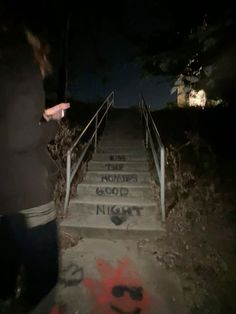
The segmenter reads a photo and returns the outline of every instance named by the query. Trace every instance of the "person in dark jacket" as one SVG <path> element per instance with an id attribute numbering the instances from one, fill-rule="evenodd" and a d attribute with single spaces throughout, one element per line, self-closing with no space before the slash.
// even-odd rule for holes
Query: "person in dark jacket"
<path id="1" fill-rule="evenodd" d="M 53 202 L 53 194 L 57 169 L 47 150 L 47 144 L 54 138 L 63 110 L 69 108 L 69 104 L 65 102 L 45 111 L 45 96 L 43 86 L 43 78 L 50 67 L 46 57 L 46 50 L 41 41 L 30 32 L 21 27 L 15 27 L 0 25 L 0 143 L 1 147 L 0 158 L 0 300 L 12 300 L 9 313 L 30 313 L 55 287 L 58 277 L 58 246 L 56 213 Z M 45 308 L 41 313 L 49 313 L 49 310 Z"/>

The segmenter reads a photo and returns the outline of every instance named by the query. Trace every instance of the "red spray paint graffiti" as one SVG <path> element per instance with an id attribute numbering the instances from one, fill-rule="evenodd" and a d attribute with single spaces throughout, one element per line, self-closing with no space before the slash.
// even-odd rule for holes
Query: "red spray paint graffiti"
<path id="1" fill-rule="evenodd" d="M 132 262 L 128 258 L 119 259 L 117 266 L 113 268 L 109 263 L 101 259 L 97 259 L 96 266 L 101 277 L 101 280 L 97 280 L 89 278 L 84 279 L 83 283 L 87 289 L 88 289 L 95 301 L 95 304 L 90 314 L 112 314 L 116 313 L 125 314 L 148 314 L 151 303 L 151 298 L 143 288 L 140 278 Z"/>

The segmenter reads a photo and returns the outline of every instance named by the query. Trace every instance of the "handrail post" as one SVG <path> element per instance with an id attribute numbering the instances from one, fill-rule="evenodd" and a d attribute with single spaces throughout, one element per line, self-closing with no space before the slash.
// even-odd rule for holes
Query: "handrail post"
<path id="1" fill-rule="evenodd" d="M 165 209 L 165 151 L 163 147 L 162 146 L 160 151 L 161 169 L 161 175 L 160 182 L 161 180 L 160 189 L 161 206 L 162 216 L 162 220 L 164 223 L 166 218 Z"/>
<path id="2" fill-rule="evenodd" d="M 66 211 L 68 206 L 70 191 L 71 171 L 71 152 L 69 149 L 67 152 L 67 164 L 66 181 L 66 194 L 64 204 L 64 216 L 66 215 Z"/>
<path id="3" fill-rule="evenodd" d="M 108 109 L 110 105 L 110 101 L 108 99 L 106 109 L 106 117 L 105 120 L 107 124 L 108 116 Z"/>
<path id="4" fill-rule="evenodd" d="M 142 101 L 141 100 L 140 106 L 141 120 L 142 126 L 144 126 L 145 120 L 144 114 L 144 110 Z"/>
<path id="5" fill-rule="evenodd" d="M 98 123 L 98 115 L 96 115 L 95 122 L 95 131 L 94 144 L 94 148 L 95 154 L 97 151 L 97 133 L 98 129 L 97 131 Z"/>
<path id="6" fill-rule="evenodd" d="M 146 126 L 145 129 L 145 147 L 148 148 L 149 141 L 148 140 L 148 117 L 147 113 L 146 112 L 146 117 L 144 113 Z"/>

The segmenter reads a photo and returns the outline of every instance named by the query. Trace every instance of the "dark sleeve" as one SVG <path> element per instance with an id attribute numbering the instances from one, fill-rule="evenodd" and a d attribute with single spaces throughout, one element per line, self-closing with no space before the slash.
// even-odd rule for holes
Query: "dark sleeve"
<path id="1" fill-rule="evenodd" d="M 54 137 L 57 131 L 58 123 L 54 121 L 43 123 L 39 123 L 40 118 L 37 114 L 35 115 L 33 109 L 28 107 L 36 105 L 29 99 L 25 99 L 23 109 L 17 101 L 12 107 L 12 109 L 8 116 L 8 140 L 9 148 L 12 150 L 21 152 L 33 149 L 40 146 L 45 145 L 51 141 Z"/>
<path id="2" fill-rule="evenodd" d="M 22 62 L 17 61 L 11 69 L 11 74 L 14 69 L 15 71 L 15 76 L 11 75 L 6 86 L 7 100 L 7 113 L 6 117 L 7 133 L 7 142 L 11 150 L 19 152 L 22 152 L 36 148 L 40 146 L 45 145 L 53 139 L 56 133 L 58 124 L 56 121 L 51 121 L 47 123 L 40 123 L 43 111 L 45 107 L 44 104 L 45 99 L 44 96 L 43 84 L 38 67 L 33 60 L 22 57 Z"/>

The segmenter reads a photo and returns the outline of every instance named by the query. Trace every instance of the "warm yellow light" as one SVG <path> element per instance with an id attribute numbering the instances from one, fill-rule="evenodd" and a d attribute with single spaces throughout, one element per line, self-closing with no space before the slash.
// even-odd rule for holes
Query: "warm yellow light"
<path id="1" fill-rule="evenodd" d="M 195 107 L 199 106 L 203 108 L 205 107 L 206 103 L 206 94 L 204 90 L 198 90 L 200 91 L 192 90 L 191 91 L 189 95 L 189 106 L 195 106 Z"/>

